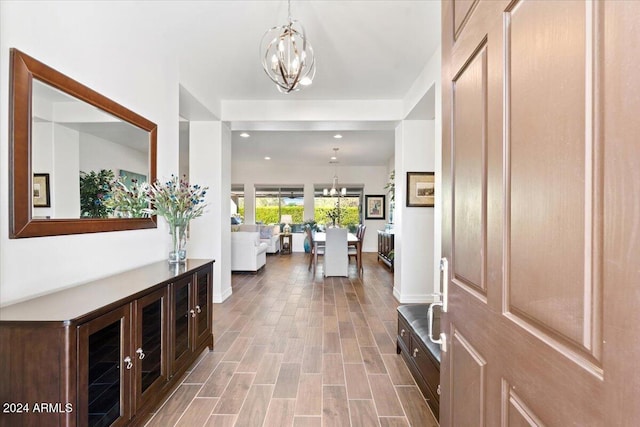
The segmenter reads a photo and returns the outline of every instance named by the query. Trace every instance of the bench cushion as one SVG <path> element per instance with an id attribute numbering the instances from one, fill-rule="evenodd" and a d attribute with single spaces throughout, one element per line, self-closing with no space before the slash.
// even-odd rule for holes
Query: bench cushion
<path id="1" fill-rule="evenodd" d="M 411 305 L 400 305 L 397 309 L 399 313 L 406 321 L 409 324 L 418 319 L 427 319 L 427 312 L 429 304 L 415 304 Z"/>
<path id="2" fill-rule="evenodd" d="M 441 360 L 441 353 L 440 346 L 434 343 L 429 339 L 428 332 L 428 320 L 427 313 L 429 304 L 417 304 L 413 305 L 404 305 L 397 308 L 398 312 L 410 326 L 425 346 L 439 363 Z M 439 327 L 439 323 L 440 312 L 439 307 L 434 307 L 434 326 L 433 330 L 435 338 L 439 338 L 440 329 Z"/>

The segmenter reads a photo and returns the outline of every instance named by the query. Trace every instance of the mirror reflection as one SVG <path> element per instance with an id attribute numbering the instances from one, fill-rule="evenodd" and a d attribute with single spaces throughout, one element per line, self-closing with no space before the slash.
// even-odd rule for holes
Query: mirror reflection
<path id="1" fill-rule="evenodd" d="M 150 173 L 149 133 L 146 131 L 34 78 L 32 89 L 32 147 L 31 170 L 33 174 L 33 203 L 32 218 L 72 219 L 81 218 L 146 218 L 146 194 Z"/>

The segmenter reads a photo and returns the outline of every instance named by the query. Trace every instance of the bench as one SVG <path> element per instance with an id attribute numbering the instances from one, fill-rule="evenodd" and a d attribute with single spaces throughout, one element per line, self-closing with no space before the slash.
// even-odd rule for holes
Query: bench
<path id="1" fill-rule="evenodd" d="M 416 304 L 414 305 L 402 305 L 397 308 L 398 314 L 397 353 L 402 355 L 410 371 L 436 418 L 439 418 L 440 370 L 441 351 L 439 345 L 430 341 L 428 334 L 428 322 L 427 311 L 430 304 Z M 440 329 L 440 312 L 439 307 L 434 307 L 434 318 L 433 333 L 435 337 L 439 337 Z"/>

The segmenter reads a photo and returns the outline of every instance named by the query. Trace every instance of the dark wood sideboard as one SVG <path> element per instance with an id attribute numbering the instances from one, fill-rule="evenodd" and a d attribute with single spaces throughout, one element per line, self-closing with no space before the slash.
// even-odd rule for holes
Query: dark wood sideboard
<path id="1" fill-rule="evenodd" d="M 428 325 L 429 321 L 427 314 L 429 304 L 417 304 L 413 305 L 402 305 L 398 307 L 397 353 L 402 355 L 413 377 L 436 418 L 439 419 L 440 377 L 441 350 L 439 345 L 432 342 L 429 337 Z M 433 330 L 435 335 L 440 335 L 440 308 L 435 306 Z"/>
<path id="2" fill-rule="evenodd" d="M 378 261 L 383 261 L 393 272 L 394 268 L 394 234 L 395 233 L 381 230 L 378 230 Z"/>
<path id="3" fill-rule="evenodd" d="M 172 265 L 162 261 L 112 276 L 0 308 L 0 405 L 0 426 L 103 426 L 142 425 L 173 388 L 187 369 L 206 348 L 213 349 L 212 316 L 212 295 L 213 261 L 191 259 L 181 265 Z"/>

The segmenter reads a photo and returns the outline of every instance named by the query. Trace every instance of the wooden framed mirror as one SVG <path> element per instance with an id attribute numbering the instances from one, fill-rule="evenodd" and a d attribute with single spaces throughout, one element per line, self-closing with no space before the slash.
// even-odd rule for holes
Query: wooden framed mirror
<path id="1" fill-rule="evenodd" d="M 157 125 L 13 47 L 10 52 L 11 65 L 10 90 L 10 153 L 9 162 L 10 238 L 20 238 L 153 228 L 157 226 L 155 217 L 123 218 L 111 213 L 101 212 L 97 214 L 87 207 L 86 193 L 93 191 L 80 177 L 92 176 L 113 177 L 123 176 L 123 180 L 134 178 L 154 183 L 156 176 Z M 99 200 L 106 195 L 97 192 L 96 196 Z"/>

